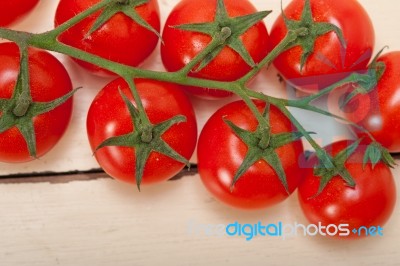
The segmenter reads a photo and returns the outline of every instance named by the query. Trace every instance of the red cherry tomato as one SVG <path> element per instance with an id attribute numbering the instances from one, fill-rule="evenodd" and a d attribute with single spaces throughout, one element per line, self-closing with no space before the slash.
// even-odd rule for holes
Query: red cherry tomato
<path id="1" fill-rule="evenodd" d="M 305 177 L 298 189 L 298 193 L 300 204 L 304 214 L 309 221 L 314 224 L 320 223 L 323 226 L 346 224 L 349 231 L 350 236 L 365 235 L 365 231 L 359 231 L 360 227 L 364 226 L 368 228 L 372 226 L 381 227 L 387 222 L 393 211 L 396 200 L 396 190 L 393 176 L 389 167 L 380 162 L 373 168 L 370 162 L 363 168 L 363 161 L 366 145 L 360 145 L 353 154 L 349 157 L 345 163 L 345 167 L 353 178 L 356 184 L 355 188 L 349 187 L 346 183 L 340 176 L 336 176 L 331 179 L 323 191 L 317 195 L 320 183 L 320 177 L 314 175 L 313 168 L 307 169 Z M 345 141 L 338 141 L 324 148 L 331 156 L 335 156 L 341 151 L 347 148 L 353 142 Z M 318 161 L 317 156 L 313 155 L 310 158 L 310 165 L 314 166 Z M 352 232 L 353 228 L 357 230 Z"/>
<path id="2" fill-rule="evenodd" d="M 89 36 L 86 36 L 101 13 L 99 11 L 83 20 L 62 34 L 59 38 L 61 42 L 110 60 L 123 64 L 131 66 L 138 66 L 145 59 L 149 56 L 156 46 L 158 41 L 157 35 L 140 25 L 124 14 L 118 13 L 110 19 L 98 29 Z M 100 2 L 102 0 L 61 0 L 58 5 L 55 17 L 55 26 L 59 25 L 92 6 Z M 158 32 L 160 28 L 159 8 L 157 0 L 151 0 L 147 3 L 134 8 L 140 17 L 150 25 Z M 103 76 L 108 76 L 112 73 L 94 65 L 78 59 L 73 59 L 80 65 L 94 73 Z"/>
<path id="3" fill-rule="evenodd" d="M 400 51 L 395 51 L 380 56 L 377 61 L 382 62 L 386 65 L 385 71 L 374 90 L 367 94 L 360 94 L 351 100 L 344 110 L 344 114 L 346 118 L 369 131 L 376 139 L 380 143 L 391 152 L 396 153 L 400 152 L 400 125 L 397 120 L 400 116 Z M 363 132 L 353 126 L 352 128 L 360 138 L 367 135 Z"/>
<path id="4" fill-rule="evenodd" d="M 284 79 L 291 85 L 299 89 L 309 93 L 314 93 L 338 81 L 356 70 L 364 70 L 369 62 L 374 48 L 375 36 L 372 23 L 367 13 L 358 1 L 354 0 L 311 0 L 311 5 L 313 20 L 317 22 L 326 22 L 331 23 L 338 27 L 342 31 L 344 39 L 346 43 L 346 47 L 342 46 L 336 33 L 332 31 L 317 38 L 315 44 L 313 52 L 307 60 L 303 68 L 300 67 L 301 57 L 303 53 L 303 49 L 298 46 L 291 48 L 278 56 L 273 63 Z M 270 34 L 270 49 L 274 48 L 285 36 L 287 32 L 287 28 L 281 14 L 273 25 Z M 288 19 L 299 20 L 302 14 L 305 0 L 293 0 L 283 11 Z"/>
<path id="5" fill-rule="evenodd" d="M 177 71 L 187 64 L 202 50 L 210 43 L 211 39 L 209 35 L 202 33 L 181 30 L 173 27 L 179 25 L 197 23 L 212 22 L 215 16 L 217 3 L 217 0 L 205 0 L 201 1 L 193 0 L 183 0 L 178 3 L 169 15 L 166 22 L 163 33 L 163 37 L 164 43 L 161 47 L 161 54 L 164 65 L 168 71 Z M 222 81 L 232 81 L 239 78 L 248 72 L 251 68 L 241 57 L 239 54 L 229 47 L 224 47 L 220 53 L 207 66 L 197 73 L 191 71 L 190 76 L 198 77 Z M 268 33 L 263 22 L 259 22 L 244 33 L 240 38 L 244 45 L 255 62 L 261 61 L 267 54 Z M 234 17 L 246 15 L 257 12 L 255 8 L 249 1 L 245 0 L 238 1 L 232 0 L 225 0 L 224 3 L 229 16 Z M 211 88 L 185 87 L 186 90 L 195 95 L 205 98 L 213 99 L 230 96 L 231 93 L 216 90 Z"/>
<path id="6" fill-rule="evenodd" d="M 206 123 L 200 135 L 198 146 L 198 167 L 201 178 L 208 191 L 217 199 L 224 203 L 237 208 L 248 209 L 261 209 L 279 203 L 289 196 L 274 169 L 265 160 L 260 160 L 255 163 L 244 173 L 231 190 L 231 185 L 234 177 L 245 157 L 248 150 L 246 145 L 231 129 L 223 120 L 229 120 L 242 129 L 254 131 L 258 125 L 257 120 L 243 101 L 237 101 L 224 106 L 215 113 Z M 299 165 L 298 161 L 303 152 L 302 142 L 298 140 L 280 147 L 276 151 L 286 174 L 290 194 L 296 189 L 302 177 L 302 170 Z M 291 122 L 276 108 L 271 105 L 270 114 L 271 130 L 273 134 L 292 132 L 294 128 Z M 260 113 L 265 107 L 265 102 L 255 101 Z"/>
<path id="7" fill-rule="evenodd" d="M 176 124 L 166 131 L 162 136 L 166 143 L 185 158 L 189 159 L 194 151 L 197 139 L 197 130 L 196 121 L 192 105 L 185 94 L 174 84 L 138 79 L 135 83 L 150 121 L 154 124 L 162 122 L 178 115 L 183 115 L 187 118 L 186 122 Z M 112 137 L 124 135 L 133 131 L 133 123 L 128 109 L 120 94 L 119 89 L 133 101 L 129 87 L 123 79 L 117 79 L 107 85 L 101 90 L 92 103 L 87 116 L 87 129 L 89 141 L 93 151 L 104 141 Z M 95 156 L 100 165 L 108 174 L 116 179 L 131 183 L 136 183 L 135 176 L 135 158 L 134 148 L 117 146 L 108 146 L 96 151 Z M 184 164 L 157 152 L 152 152 L 146 163 L 142 184 L 154 183 L 164 181 L 174 176 L 183 168 Z"/>
<path id="8" fill-rule="evenodd" d="M 34 8 L 39 1 L 40 0 L 13 0 L 11 1 L 2 1 L 1 5 L 0 14 L 0 27 L 8 26 L 9 25 L 15 22 Z"/>
<path id="9" fill-rule="evenodd" d="M 29 48 L 29 68 L 30 88 L 33 102 L 48 102 L 64 96 L 72 90 L 72 84 L 69 75 L 61 63 L 52 55 L 45 51 Z M 59 140 L 66 130 L 70 120 L 72 111 L 72 99 L 69 99 L 67 102 L 48 112 L 33 118 L 33 122 L 36 139 L 37 157 L 40 157 L 50 150 Z M 0 99 L 8 99 L 12 97 L 16 83 L 20 68 L 20 55 L 18 47 L 13 43 L 2 43 L 0 46 Z M 0 134 L 0 161 L 7 162 L 22 162 L 34 159 L 29 154 L 27 143 L 17 127 L 13 127 Z"/>

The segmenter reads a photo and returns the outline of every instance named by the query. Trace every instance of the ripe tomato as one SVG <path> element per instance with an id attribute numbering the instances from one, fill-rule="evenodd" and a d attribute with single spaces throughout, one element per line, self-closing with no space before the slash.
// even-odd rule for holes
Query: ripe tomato
<path id="1" fill-rule="evenodd" d="M 243 161 L 248 150 L 248 146 L 238 137 L 224 121 L 225 118 L 244 130 L 254 131 L 258 125 L 257 120 L 243 101 L 237 101 L 224 106 L 211 116 L 205 125 L 200 135 L 198 146 L 198 169 L 202 180 L 205 186 L 212 195 L 219 200 L 231 206 L 244 209 L 256 209 L 268 207 L 284 200 L 289 196 L 274 169 L 264 160 L 260 160 L 255 163 L 244 173 L 231 190 L 231 185 L 235 175 Z M 281 161 L 286 176 L 289 192 L 292 193 L 296 188 L 302 177 L 302 171 L 299 166 L 298 161 L 303 152 L 302 142 L 298 140 L 276 149 L 277 154 Z M 271 105 L 270 114 L 271 133 L 276 134 L 290 132 L 294 129 L 292 123 L 276 108 Z M 254 101 L 261 113 L 265 107 L 265 103 L 260 101 Z"/>
<path id="2" fill-rule="evenodd" d="M 2 1 L 1 5 L 0 14 L 0 27 L 2 27 L 7 26 L 16 21 L 22 16 L 24 15 L 34 8 L 39 1 L 40 0 L 14 0 L 12 1 Z"/>
<path id="3" fill-rule="evenodd" d="M 364 70 L 369 62 L 374 48 L 375 36 L 372 23 L 368 15 L 358 1 L 354 0 L 311 0 L 311 7 L 313 20 L 317 22 L 327 22 L 333 24 L 342 30 L 344 39 L 346 42 L 346 47 L 342 46 L 336 33 L 332 31 L 317 38 L 315 42 L 314 50 L 307 60 L 302 70 L 300 66 L 303 49 L 298 46 L 289 49 L 278 56 L 273 63 L 284 79 L 291 85 L 299 89 L 309 93 L 314 93 L 338 81 L 356 70 Z M 274 47 L 286 36 L 287 28 L 281 14 L 274 23 L 270 33 L 270 50 Z M 283 10 L 286 17 L 293 20 L 299 20 L 301 16 L 305 1 L 303 0 L 294 0 Z"/>
<path id="4" fill-rule="evenodd" d="M 334 176 L 328 183 L 324 190 L 317 196 L 320 183 L 320 177 L 314 175 L 313 168 L 306 169 L 305 177 L 298 189 L 298 193 L 300 204 L 305 216 L 312 223 L 317 225 L 320 221 L 323 226 L 344 224 L 348 224 L 349 230 L 358 229 L 363 226 L 367 227 L 374 226 L 383 226 L 390 217 L 395 205 L 396 197 L 396 190 L 393 176 L 389 167 L 380 162 L 373 168 L 370 162 L 363 168 L 363 161 L 366 145 L 360 145 L 349 157 L 345 163 L 345 167 L 353 178 L 356 184 L 355 188 L 348 186 L 344 180 L 339 176 Z M 323 148 L 333 157 L 353 143 L 352 142 L 344 140 L 332 144 Z M 311 166 L 315 166 L 318 160 L 314 153 L 309 159 Z M 357 235 L 350 232 L 350 236 L 357 236 Z"/>
<path id="5" fill-rule="evenodd" d="M 53 56 L 49 53 L 45 51 L 29 48 L 29 83 L 33 102 L 48 102 L 63 96 L 72 91 L 72 84 L 69 75 L 61 63 Z M 34 131 L 36 136 L 37 157 L 40 157 L 50 150 L 59 140 L 65 132 L 71 116 L 72 110 L 72 98 L 65 102 L 65 103 L 50 111 L 33 118 Z M 18 47 L 13 43 L 2 43 L 0 46 L 0 99 L 10 99 L 13 94 L 20 68 L 20 55 Z M 27 143 L 17 127 L 13 127 L 0 134 L 0 161 L 7 162 L 22 162 L 32 160 L 28 150 Z"/>
<path id="6" fill-rule="evenodd" d="M 187 121 L 176 124 L 170 128 L 162 135 L 162 139 L 179 154 L 188 159 L 192 156 L 197 140 L 197 128 L 195 116 L 191 103 L 186 96 L 176 85 L 149 80 L 137 79 L 135 83 L 148 117 L 153 124 L 162 122 L 178 115 L 186 116 Z M 93 151 L 104 141 L 112 137 L 124 135 L 133 131 L 133 122 L 127 106 L 119 92 L 119 88 L 134 103 L 129 87 L 123 79 L 117 79 L 104 87 L 95 98 L 90 107 L 87 118 L 87 129 L 89 141 Z M 116 179 L 131 183 L 136 183 L 135 176 L 135 158 L 134 148 L 117 146 L 107 146 L 96 151 L 95 156 L 100 165 L 108 174 Z M 146 162 L 142 184 L 146 184 L 164 181 L 174 176 L 183 168 L 184 164 L 157 152 L 152 152 Z"/>
<path id="7" fill-rule="evenodd" d="M 149 56 L 156 46 L 159 38 L 154 33 L 140 25 L 124 14 L 118 13 L 110 19 L 98 29 L 88 36 L 86 36 L 101 13 L 100 11 L 86 18 L 76 25 L 68 30 L 59 37 L 59 40 L 64 43 L 99 56 L 119 63 L 131 66 L 138 66 L 145 59 Z M 77 14 L 100 2 L 102 0 L 61 0 L 58 5 L 55 17 L 55 27 L 73 17 Z M 140 17 L 150 25 L 158 32 L 160 28 L 159 6 L 157 0 L 150 0 L 146 3 L 135 8 Z M 103 76 L 110 76 L 110 72 L 78 59 L 73 59 L 80 65 L 94 73 Z"/>
<path id="8" fill-rule="evenodd" d="M 217 0 L 205 0 L 201 1 L 191 0 L 183 0 L 178 3 L 169 15 L 166 22 L 162 36 L 164 43 L 161 47 L 161 54 L 163 63 L 168 71 L 177 71 L 187 64 L 201 51 L 210 43 L 211 39 L 209 35 L 202 33 L 178 29 L 173 27 L 179 25 L 186 24 L 210 22 L 214 21 L 217 4 Z M 208 65 L 198 72 L 190 72 L 190 76 L 222 81 L 232 81 L 239 78 L 248 72 L 251 68 L 242 58 L 239 54 L 229 47 L 225 46 L 221 51 Z M 248 52 L 255 62 L 261 61 L 267 54 L 268 33 L 263 22 L 258 22 L 244 33 L 240 38 Z M 232 0 L 225 0 L 224 3 L 227 11 L 230 17 L 237 17 L 257 12 L 255 8 L 249 1 L 245 0 L 238 1 Z M 230 93 L 220 91 L 210 88 L 204 89 L 196 87 L 185 87 L 186 90 L 195 95 L 205 98 L 217 98 L 230 96 Z"/>
<path id="9" fill-rule="evenodd" d="M 344 110 L 344 114 L 346 118 L 369 131 L 376 139 L 380 143 L 391 152 L 400 152 L 400 126 L 397 120 L 400 116 L 400 51 L 385 54 L 379 57 L 377 61 L 382 62 L 386 65 L 385 71 L 374 90 L 367 94 L 360 94 L 351 100 Z M 356 128 L 352 127 L 360 137 L 365 136 L 365 133 Z"/>

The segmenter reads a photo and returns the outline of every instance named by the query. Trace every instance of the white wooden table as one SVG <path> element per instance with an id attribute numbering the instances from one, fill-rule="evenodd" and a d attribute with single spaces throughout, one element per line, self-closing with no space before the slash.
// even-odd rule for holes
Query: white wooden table
<path id="1" fill-rule="evenodd" d="M 397 206 L 391 219 L 384 229 L 382 237 L 373 237 L 352 241 L 341 241 L 319 237 L 305 237 L 301 235 L 286 239 L 275 237 L 257 237 L 247 242 L 244 237 L 208 236 L 207 225 L 229 224 L 237 221 L 241 223 L 276 223 L 280 221 L 287 223 L 297 222 L 307 224 L 298 206 L 296 195 L 292 195 L 287 201 L 273 208 L 261 211 L 245 212 L 231 209 L 214 200 L 203 187 L 197 174 L 187 175 L 180 179 L 152 187 L 146 187 L 139 194 L 135 186 L 128 186 L 101 175 L 79 175 L 33 179 L 21 183 L 21 180 L 8 180 L 8 184 L 0 184 L 0 257 L 1 265 L 69 265 L 74 266 L 83 265 L 216 265 L 320 265 L 400 265 L 400 255 L 398 244 L 400 240 L 400 207 Z M 399 170 L 394 173 L 399 176 Z"/>
<path id="2" fill-rule="evenodd" d="M 137 192 L 136 187 L 116 182 L 102 173 L 59 175 L 55 172 L 86 171 L 99 167 L 93 158 L 85 134 L 85 115 L 91 100 L 107 79 L 97 79 L 81 71 L 67 58 L 57 55 L 66 66 L 73 79 L 75 87 L 85 87 L 77 96 L 72 124 L 66 135 L 53 151 L 41 159 L 32 163 L 18 165 L 0 164 L 0 229 L 0 265 L 145 265 L 316 265 L 321 263 L 328 265 L 400 265 L 400 252 L 397 245 L 400 240 L 400 207 L 396 207 L 393 217 L 384 228 L 384 236 L 367 238 L 360 241 L 340 241 L 318 237 L 308 237 L 298 236 L 287 239 L 267 237 L 258 237 L 248 242 L 243 237 L 207 236 L 207 225 L 229 224 L 234 222 L 247 223 L 267 222 L 307 223 L 301 213 L 295 195 L 285 202 L 271 209 L 252 212 L 245 212 L 231 209 L 215 201 L 205 190 L 196 173 L 183 173 L 180 179 L 151 187 L 145 187 L 141 193 Z M 360 0 L 369 13 L 376 29 L 377 50 L 388 44 L 391 50 L 400 49 L 400 29 L 398 25 L 399 4 L 393 0 L 376 1 L 372 0 Z M 41 0 L 37 10 L 14 28 L 40 32 L 51 28 L 55 8 L 58 1 L 50 0 Z M 329 127 L 320 128 L 308 119 L 304 119 L 311 130 L 318 131 L 322 144 L 347 134 L 345 130 L 338 128 L 333 132 Z M 260 9 L 271 9 L 275 11 L 265 20 L 269 29 L 280 9 L 280 1 L 251 0 Z M 211 103 L 204 107 L 197 105 L 200 129 L 208 115 L 223 103 Z M 163 20 L 178 0 L 160 0 Z M 162 70 L 157 52 L 143 66 Z M 277 83 L 274 71 L 270 72 L 257 80 L 261 84 L 264 79 L 272 80 L 267 86 L 274 87 Z M 9 176 L 16 173 L 25 175 L 19 179 Z M 400 169 L 394 169 L 395 178 L 400 177 Z M 43 172 L 53 172 L 49 176 Z M 271 88 L 273 94 L 277 88 Z"/>

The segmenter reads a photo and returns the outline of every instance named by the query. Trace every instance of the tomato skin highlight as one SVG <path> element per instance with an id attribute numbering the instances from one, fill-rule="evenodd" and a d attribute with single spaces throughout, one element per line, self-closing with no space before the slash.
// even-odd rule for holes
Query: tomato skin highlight
<path id="1" fill-rule="evenodd" d="M 45 51 L 33 48 L 29 48 L 29 62 L 30 88 L 33 102 L 48 102 L 64 96 L 72 90 L 72 82 L 64 66 L 52 55 Z M 34 124 L 34 130 L 36 135 L 37 157 L 41 157 L 53 148 L 65 132 L 69 123 L 72 113 L 72 107 L 73 103 L 71 98 L 63 104 L 48 112 L 33 118 Z M 18 46 L 13 43 L 0 43 L 0 98 L 8 99 L 12 97 L 19 72 L 20 66 L 20 56 Z M 26 142 L 19 130 L 14 127 L 0 134 L 0 161 L 4 162 L 13 163 L 26 162 L 35 159 L 30 156 Z"/>
<path id="2" fill-rule="evenodd" d="M 184 0 L 179 2 L 168 16 L 163 32 L 162 36 L 164 43 L 161 47 L 161 54 L 163 63 L 166 69 L 171 72 L 176 71 L 182 68 L 187 64 L 210 43 L 212 38 L 207 34 L 182 30 L 171 27 L 174 26 L 185 24 L 210 22 L 214 20 L 217 3 L 215 0 L 205 0 L 201 1 L 191 0 Z M 220 54 L 209 63 L 205 68 L 198 72 L 190 72 L 189 76 L 221 81 L 233 81 L 241 77 L 251 70 L 251 67 L 243 60 L 239 54 L 229 47 L 224 47 Z M 259 22 L 244 33 L 241 37 L 244 45 L 255 62 L 259 62 L 267 55 L 268 45 L 268 33 L 264 23 Z M 255 8 L 249 1 L 245 0 L 238 1 L 232 0 L 225 0 L 224 2 L 229 16 L 233 17 L 246 15 L 256 12 Z M 211 88 L 190 87 L 186 86 L 183 89 L 196 96 L 207 99 L 213 99 L 224 98 L 232 95 L 232 93 L 222 91 Z"/>
<path id="3" fill-rule="evenodd" d="M 38 4 L 39 0 L 14 0 L 10 1 L 2 1 L 1 5 L 0 14 L 0 27 L 3 27 L 11 25 L 11 24 L 16 22 L 29 12 Z"/>
<path id="4" fill-rule="evenodd" d="M 198 169 L 203 183 L 209 192 L 216 198 L 222 202 L 233 207 L 243 209 L 262 209 L 276 204 L 286 199 L 288 195 L 274 170 L 264 160 L 260 160 L 250 167 L 237 182 L 231 192 L 231 183 L 248 150 L 246 145 L 240 140 L 222 119 L 230 120 L 242 129 L 254 131 L 259 123 L 244 102 L 238 101 L 226 105 L 217 111 L 206 123 L 200 135 L 198 146 Z M 302 177 L 302 169 L 298 162 L 303 153 L 303 146 L 301 140 L 280 147 L 276 150 L 285 171 L 290 194 L 296 189 Z M 288 132 L 292 132 L 294 128 L 290 121 L 275 107 L 271 105 L 271 129 L 273 134 Z M 265 103 L 260 101 L 254 101 L 261 113 L 265 107 Z"/>
<path id="5" fill-rule="evenodd" d="M 388 220 L 393 212 L 396 201 L 396 186 L 390 168 L 381 162 L 376 165 L 374 170 L 369 162 L 363 170 L 363 159 L 366 146 L 361 144 L 345 163 L 346 168 L 356 182 L 355 188 L 349 187 L 341 177 L 336 176 L 330 181 L 322 192 L 316 196 L 320 182 L 320 178 L 315 176 L 311 167 L 306 172 L 305 177 L 298 189 L 298 196 L 300 204 L 304 214 L 311 224 L 317 224 L 321 222 L 323 226 L 344 224 L 348 224 L 350 230 L 359 228 L 363 226 L 368 228 L 372 226 L 378 226 L 382 227 Z M 334 156 L 353 142 L 344 140 L 336 142 L 324 148 L 333 156 Z M 311 166 L 317 164 L 317 159 L 314 153 L 309 160 Z M 350 237 L 358 237 L 358 235 L 350 233 Z"/>
<path id="6" fill-rule="evenodd" d="M 83 20 L 79 23 L 60 35 L 59 40 L 64 43 L 99 56 L 106 59 L 133 67 L 139 66 L 154 50 L 158 42 L 158 36 L 140 25 L 124 14 L 120 13 L 116 14 L 103 25 L 89 36 L 85 36 L 89 31 L 100 14 L 100 11 Z M 58 5 L 55 17 L 55 26 L 57 26 L 101 1 L 102 0 L 61 0 Z M 160 29 L 160 19 L 159 8 L 157 0 L 150 0 L 149 2 L 136 8 L 137 13 L 150 25 L 158 32 Z M 114 73 L 78 59 L 72 59 L 84 68 L 97 75 L 102 76 L 114 76 Z"/>
<path id="7" fill-rule="evenodd" d="M 363 95 L 358 95 L 351 100 L 344 110 L 344 116 L 351 121 L 364 128 L 369 131 L 378 142 L 392 153 L 400 153 L 400 123 L 397 122 L 400 115 L 400 51 L 395 51 L 384 54 L 378 58 L 377 62 L 383 62 L 386 66 L 385 72 L 374 89 L 370 93 Z M 366 137 L 365 133 L 354 127 L 350 128 L 360 137 Z"/>
<path id="8" fill-rule="evenodd" d="M 135 83 L 148 117 L 153 124 L 159 123 L 178 115 L 186 115 L 187 121 L 176 124 L 166 131 L 162 137 L 166 143 L 184 157 L 190 159 L 194 151 L 197 140 L 197 126 L 193 108 L 187 96 L 174 84 L 142 79 L 136 79 Z M 121 79 L 116 79 L 104 87 L 93 101 L 87 116 L 87 131 L 90 144 L 93 151 L 104 141 L 109 138 L 130 133 L 133 129 L 132 119 L 127 107 L 120 94 L 119 89 L 133 102 L 130 90 L 126 82 Z M 135 158 L 134 149 L 129 147 L 112 146 L 101 148 L 94 153 L 99 164 L 109 175 L 118 180 L 135 184 Z M 185 165 L 157 152 L 152 152 L 146 163 L 142 184 L 158 183 L 169 179 L 181 171 Z"/>
<path id="9" fill-rule="evenodd" d="M 346 48 L 343 48 L 335 32 L 330 32 L 317 38 L 314 48 L 314 51 L 307 60 L 302 70 L 300 67 L 300 60 L 303 50 L 301 47 L 297 46 L 289 49 L 278 56 L 273 62 L 273 64 L 279 72 L 282 77 L 291 85 L 302 91 L 309 93 L 315 93 L 324 88 L 342 79 L 350 74 L 354 71 L 365 70 L 371 58 L 375 43 L 375 35 L 372 22 L 365 10 L 357 0 L 311 0 L 311 7 L 314 21 L 332 23 L 341 29 L 346 43 Z M 287 29 L 281 14 L 274 23 L 270 32 L 270 51 L 286 36 Z M 299 20 L 304 6 L 304 0 L 293 0 L 283 11 L 289 19 Z"/>

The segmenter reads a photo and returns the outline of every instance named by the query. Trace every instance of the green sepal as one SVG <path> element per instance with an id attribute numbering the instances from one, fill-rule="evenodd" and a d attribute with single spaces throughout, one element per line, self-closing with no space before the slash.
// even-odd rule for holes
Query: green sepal
<path id="1" fill-rule="evenodd" d="M 8 99 L 4 99 L 0 98 L 0 110 L 2 110 L 6 107 L 8 103 Z"/>
<path id="2" fill-rule="evenodd" d="M 394 159 L 388 151 L 389 150 L 384 149 L 380 151 L 382 152 L 382 157 L 381 159 L 385 164 L 391 168 L 393 168 L 398 165 L 397 164 Z"/>
<path id="3" fill-rule="evenodd" d="M 239 138 L 245 143 L 248 148 L 248 150 L 242 163 L 236 172 L 231 185 L 231 191 L 233 191 L 234 187 L 237 182 L 250 167 L 259 160 L 263 160 L 269 164 L 274 170 L 286 191 L 289 195 L 289 190 L 286 175 L 279 157 L 276 151 L 276 149 L 295 141 L 303 137 L 303 134 L 299 132 L 294 132 L 275 134 L 271 134 L 269 126 L 269 109 L 267 104 L 266 113 L 266 117 L 265 122 L 268 126 L 264 127 L 260 126 L 254 131 L 249 131 L 239 127 L 229 120 L 224 119 L 224 121 Z M 266 142 L 263 138 L 267 136 L 268 140 Z"/>
<path id="4" fill-rule="evenodd" d="M 309 57 L 313 52 L 316 41 L 318 37 L 330 32 L 335 32 L 343 48 L 346 48 L 346 42 L 342 32 L 338 27 L 333 24 L 325 22 L 315 22 L 313 18 L 311 7 L 310 0 L 306 0 L 304 6 L 301 17 L 300 21 L 288 19 L 284 12 L 282 7 L 282 16 L 289 32 L 292 31 L 296 31 L 302 28 L 307 29 L 307 34 L 303 34 L 303 36 L 298 36 L 294 42 L 286 48 L 288 49 L 292 48 L 296 46 L 301 46 L 303 50 L 301 57 L 300 66 L 300 70 L 301 72 Z"/>
<path id="5" fill-rule="evenodd" d="M 151 148 L 145 145 L 141 144 L 140 144 L 135 147 L 135 178 L 138 191 L 140 191 L 141 184 L 143 179 L 145 165 L 152 151 Z"/>
<path id="6" fill-rule="evenodd" d="M 145 165 L 149 157 L 152 152 L 158 152 L 186 165 L 189 166 L 190 162 L 172 148 L 162 139 L 162 135 L 173 126 L 179 123 L 186 122 L 186 117 L 179 115 L 155 125 L 151 124 L 147 119 L 143 119 L 139 111 L 124 93 L 119 88 L 119 92 L 130 113 L 134 129 L 132 132 L 119 136 L 112 137 L 103 141 L 101 144 L 97 146 L 95 152 L 102 148 L 109 146 L 116 146 L 133 148 L 135 155 L 135 178 L 137 187 L 139 191 L 143 178 Z"/>
<path id="7" fill-rule="evenodd" d="M 73 90 L 61 97 L 52 101 L 46 102 L 33 102 L 32 100 L 29 83 L 28 47 L 21 46 L 20 51 L 21 56 L 20 63 L 20 69 L 14 89 L 12 97 L 9 99 L 0 99 L 0 110 L 1 114 L 0 119 L 0 134 L 14 127 L 18 128 L 26 142 L 30 156 L 37 159 L 36 138 L 33 123 L 35 117 L 50 111 L 56 108 L 71 98 L 78 89 Z"/>
<path id="8" fill-rule="evenodd" d="M 36 102 L 32 103 L 30 109 L 28 113 L 32 118 L 38 115 L 43 114 L 52 110 L 64 103 L 72 97 L 80 88 L 76 88 L 69 92 L 63 96 L 54 100 L 47 102 Z"/>
<path id="9" fill-rule="evenodd" d="M 123 135 L 107 138 L 109 139 L 104 140 L 101 144 L 96 147 L 95 152 L 105 147 L 112 146 L 128 147 L 132 148 L 136 146 L 140 143 L 140 137 L 138 137 L 138 134 L 130 133 L 128 134 Z"/>
<path id="10" fill-rule="evenodd" d="M 376 142 L 371 142 L 373 143 L 369 144 L 365 152 L 363 162 L 363 167 L 365 168 L 369 161 L 371 164 L 373 169 L 380 162 L 382 162 L 388 166 L 388 167 L 393 168 L 397 165 L 394 159 L 388 151 L 378 143 Z"/>
<path id="11" fill-rule="evenodd" d="M 340 165 L 344 165 L 344 164 L 348 158 L 352 155 L 359 146 L 362 140 L 363 139 L 359 139 L 353 143 L 345 149 L 340 152 L 335 156 L 335 160 L 336 164 Z"/>
<path id="12" fill-rule="evenodd" d="M 215 48 L 200 64 L 196 69 L 197 72 L 201 70 L 211 62 L 221 51 L 226 45 L 239 54 L 248 65 L 252 67 L 256 65 L 253 59 L 245 47 L 240 38 L 247 30 L 266 17 L 272 11 L 262 11 L 247 15 L 235 17 L 229 17 L 223 0 L 218 0 L 217 5 L 215 18 L 213 22 L 199 23 L 185 24 L 173 26 L 173 27 L 178 29 L 206 34 L 217 40 L 220 45 Z M 230 30 L 225 32 L 222 31 L 228 29 Z"/>
<path id="13" fill-rule="evenodd" d="M 281 160 L 278 155 L 274 149 L 271 149 L 270 151 L 263 155 L 263 157 L 262 157 L 274 170 L 282 184 L 287 194 L 289 195 L 290 193 L 287 181 L 286 174 L 283 168 Z"/>
<path id="14" fill-rule="evenodd" d="M 148 3 L 148 0 L 129 0 L 124 3 L 116 1 L 110 2 L 109 6 L 106 6 L 85 36 L 87 37 L 97 30 L 102 26 L 117 13 L 122 13 L 129 17 L 138 24 L 152 32 L 157 35 L 159 39 L 162 39 L 160 33 L 156 30 L 149 24 L 136 12 L 135 7 L 137 7 Z"/>
<path id="15" fill-rule="evenodd" d="M 349 157 L 353 154 L 360 144 L 361 138 L 345 149 L 340 152 L 333 158 L 328 155 L 332 164 L 332 167 L 326 167 L 320 159 L 319 163 L 314 169 L 314 175 L 320 177 L 320 183 L 318 191 L 316 196 L 320 194 L 324 189 L 331 179 L 336 176 L 340 176 L 346 183 L 350 187 L 355 187 L 356 183 L 351 175 L 345 167 L 345 163 Z"/>
<path id="16" fill-rule="evenodd" d="M 361 74 L 355 73 L 351 79 L 353 80 L 352 84 L 354 88 L 344 99 L 340 104 L 340 108 L 343 109 L 352 99 L 358 95 L 368 94 L 375 89 L 379 81 L 383 75 L 386 70 L 386 66 L 385 63 L 377 61 L 380 56 L 383 52 L 385 48 L 384 46 L 376 55 L 368 68 L 367 73 Z"/>
<path id="17" fill-rule="evenodd" d="M 294 132 L 282 133 L 272 135 L 271 138 L 270 142 L 270 146 L 275 149 L 285 145 L 293 142 L 302 138 L 305 135 L 301 132 L 297 131 Z M 315 132 L 306 132 L 309 134 L 315 134 Z"/>
<path id="18" fill-rule="evenodd" d="M 162 139 L 162 135 L 169 129 L 176 124 L 182 123 L 187 121 L 186 116 L 178 115 L 155 125 L 150 124 L 146 124 L 140 117 L 140 113 L 133 104 L 124 93 L 120 91 L 125 103 L 129 109 L 137 132 L 141 133 L 139 139 L 154 150 L 167 156 L 188 166 L 190 164 L 188 160 L 179 154 L 175 151 Z M 143 130 L 152 130 L 152 135 L 151 140 L 144 140 L 143 134 Z"/>
<path id="19" fill-rule="evenodd" d="M 3 113 L 0 118 L 0 134 L 11 128 L 15 126 L 17 127 L 23 136 L 27 144 L 30 156 L 36 158 L 37 153 L 36 150 L 36 139 L 34 130 L 33 125 L 33 121 L 34 117 L 35 117 L 48 112 L 56 108 L 65 102 L 73 96 L 78 89 L 74 89 L 65 95 L 59 98 L 49 102 L 31 102 L 26 111 L 24 115 L 19 117 L 14 114 L 16 102 L 13 98 L 7 100 L 1 99 L 5 102 L 0 110 L 3 110 Z"/>
<path id="20" fill-rule="evenodd" d="M 368 163 L 370 161 L 372 165 L 372 167 L 373 169 L 380 160 L 381 160 L 382 156 L 382 154 L 379 148 L 373 143 L 369 145 L 368 146 L 365 153 L 363 161 L 363 165 L 364 169 L 365 167 Z"/>
<path id="21" fill-rule="evenodd" d="M 201 33 L 210 35 L 210 32 L 216 33 L 218 32 L 220 28 L 219 27 L 216 23 L 204 22 L 206 23 L 194 23 L 186 24 L 174 25 L 170 27 L 173 28 L 179 29 L 185 31 L 189 31 Z M 214 36 L 215 36 L 215 34 L 211 35 Z"/>
<path id="22" fill-rule="evenodd" d="M 33 122 L 31 119 L 23 119 L 27 121 L 26 122 L 17 124 L 16 126 L 26 141 L 28 148 L 29 153 L 31 157 L 37 159 L 36 143 L 36 139 Z"/>
<path id="23" fill-rule="evenodd" d="M 269 15 L 272 11 L 261 11 L 256 13 L 235 18 L 235 23 L 232 23 L 232 37 L 227 40 L 228 46 L 237 52 L 244 60 L 250 67 L 255 67 L 255 63 L 253 59 L 245 47 L 240 37 L 242 35 L 251 27 Z"/>
<path id="24" fill-rule="evenodd" d="M 16 118 L 14 115 L 5 108 L 2 110 L 3 112 L 0 117 L 0 134 L 13 127 L 16 125 L 17 125 Z"/>

